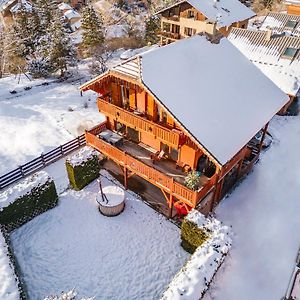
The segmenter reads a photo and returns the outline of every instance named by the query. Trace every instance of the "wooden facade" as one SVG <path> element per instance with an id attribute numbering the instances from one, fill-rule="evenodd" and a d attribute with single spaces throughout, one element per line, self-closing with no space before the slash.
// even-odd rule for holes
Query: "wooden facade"
<path id="1" fill-rule="evenodd" d="M 226 165 L 222 165 L 185 129 L 184 124 L 180 124 L 176 119 L 150 91 L 144 86 L 140 80 L 113 71 L 109 72 L 82 86 L 81 91 L 92 89 L 99 94 L 97 102 L 99 111 L 106 116 L 106 121 L 86 133 L 87 144 L 96 149 L 121 167 L 124 175 L 124 184 L 126 189 L 129 176 L 136 175 L 151 183 L 160 189 L 168 204 L 171 212 L 174 205 L 183 205 L 188 210 L 197 207 L 204 213 L 208 214 L 239 178 L 249 171 L 259 156 L 260 148 L 255 146 L 245 145 Z M 185 187 L 184 178 L 190 170 L 195 170 L 201 173 L 199 188 L 195 191 Z M 129 147 L 114 145 L 102 139 L 99 134 L 107 129 L 121 136 Z M 161 158 L 157 158 L 162 153 Z"/>
<path id="2" fill-rule="evenodd" d="M 161 45 L 165 45 L 180 39 L 189 37 L 199 33 L 206 33 L 213 37 L 218 35 L 227 36 L 233 27 L 242 28 L 247 28 L 248 24 L 248 19 L 239 21 L 234 23 L 229 26 L 221 27 L 218 26 L 217 23 L 212 21 L 208 18 L 200 11 L 195 8 L 187 2 L 182 2 L 177 5 L 165 9 L 158 13 L 161 17 L 160 43 Z"/>

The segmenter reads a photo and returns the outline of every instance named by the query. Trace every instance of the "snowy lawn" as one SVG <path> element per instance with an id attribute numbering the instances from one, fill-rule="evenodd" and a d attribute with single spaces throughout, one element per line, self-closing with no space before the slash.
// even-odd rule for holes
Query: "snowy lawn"
<path id="1" fill-rule="evenodd" d="M 232 224 L 235 235 L 229 256 L 217 275 L 211 288 L 205 299 L 224 300 L 242 300 L 265 299 L 270 300 L 281 299 L 285 294 L 294 265 L 300 242 L 300 160 L 300 117 L 290 118 L 276 117 L 271 124 L 271 133 L 276 137 L 270 149 L 262 155 L 259 163 L 254 167 L 254 171 L 243 181 L 229 197 L 223 200 L 217 210 L 216 217 L 226 224 Z"/>
<path id="2" fill-rule="evenodd" d="M 124 211 L 121 215 L 111 218 L 105 217 L 99 213 L 95 198 L 99 188 L 98 183 L 94 182 L 80 192 L 68 190 L 60 195 L 60 203 L 57 207 L 37 217 L 11 234 L 11 240 L 28 288 L 30 299 L 41 299 L 48 294 L 69 290 L 75 287 L 80 296 L 95 296 L 95 300 L 100 299 L 158 299 L 161 295 L 173 277 L 179 270 L 189 255 L 180 247 L 180 232 L 177 227 L 158 214 L 130 193 L 126 193 L 126 206 Z M 104 186 L 112 183 L 106 179 L 103 179 Z"/>

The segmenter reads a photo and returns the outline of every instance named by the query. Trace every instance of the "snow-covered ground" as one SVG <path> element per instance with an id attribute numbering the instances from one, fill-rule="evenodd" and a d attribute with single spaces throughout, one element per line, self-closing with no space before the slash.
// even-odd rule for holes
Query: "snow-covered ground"
<path id="1" fill-rule="evenodd" d="M 131 193 L 126 193 L 126 207 L 122 214 L 114 218 L 105 217 L 99 213 L 95 199 L 99 188 L 96 181 L 80 192 L 69 190 L 60 195 L 60 203 L 57 207 L 37 217 L 12 233 L 11 238 L 14 250 L 27 284 L 30 300 L 39 299 L 52 293 L 59 294 L 62 290 L 67 291 L 75 287 L 80 296 L 90 297 L 95 296 L 95 300 L 100 299 L 158 299 L 161 295 L 173 277 L 180 269 L 189 255 L 180 247 L 180 232 L 178 228 L 146 205 Z M 106 186 L 112 183 L 104 178 L 102 185 Z"/>
<path id="2" fill-rule="evenodd" d="M 271 132 L 275 139 L 270 149 L 262 155 L 259 163 L 255 166 L 254 170 L 236 189 L 229 197 L 223 200 L 217 210 L 216 217 L 226 224 L 232 224 L 235 235 L 229 257 L 228 257 L 218 273 L 210 290 L 205 299 L 226 300 L 281 299 L 285 294 L 295 263 L 296 256 L 300 245 L 300 238 L 298 233 L 300 229 L 300 159 L 299 155 L 300 143 L 300 117 L 276 117 L 271 126 Z"/>

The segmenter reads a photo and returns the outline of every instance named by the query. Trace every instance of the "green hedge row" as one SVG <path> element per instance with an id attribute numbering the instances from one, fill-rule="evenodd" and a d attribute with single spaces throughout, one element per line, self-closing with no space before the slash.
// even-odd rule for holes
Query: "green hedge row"
<path id="1" fill-rule="evenodd" d="M 66 167 L 71 187 L 77 191 L 82 189 L 87 185 L 97 178 L 98 178 L 101 166 L 101 162 L 96 154 L 90 157 L 90 158 L 78 165 L 73 166 L 68 159 L 67 161 L 66 159 Z"/>
<path id="2" fill-rule="evenodd" d="M 209 238 L 209 234 L 204 230 L 200 228 L 194 223 L 186 219 L 184 219 L 181 226 L 181 246 L 188 252 L 192 254 L 194 253 L 196 249 L 200 246 Z"/>
<path id="3" fill-rule="evenodd" d="M 36 216 L 50 209 L 57 205 L 58 201 L 58 197 L 54 182 L 50 177 L 44 184 L 34 188 L 28 193 L 18 198 L 12 203 L 0 211 L 0 223 L 7 232 L 9 232 L 17 228 L 26 223 L 32 219 Z"/>

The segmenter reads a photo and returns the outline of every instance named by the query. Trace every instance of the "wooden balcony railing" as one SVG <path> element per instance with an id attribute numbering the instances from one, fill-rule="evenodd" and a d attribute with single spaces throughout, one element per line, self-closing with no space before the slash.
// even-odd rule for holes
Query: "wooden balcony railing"
<path id="1" fill-rule="evenodd" d="M 180 132 L 176 130 L 172 130 L 150 121 L 144 118 L 126 110 L 112 104 L 102 99 L 98 98 L 98 108 L 100 112 L 115 120 L 128 126 L 135 129 L 151 134 L 161 141 L 171 146 L 176 149 L 178 149 L 182 136 Z"/>
<path id="2" fill-rule="evenodd" d="M 181 37 L 182 36 L 178 33 L 175 33 L 167 31 L 165 31 L 161 30 L 159 33 L 159 35 L 169 38 L 176 40 L 180 39 Z"/>
<path id="3" fill-rule="evenodd" d="M 133 157 L 127 153 L 108 143 L 99 138 L 90 131 L 85 133 L 86 139 L 87 145 L 88 145 L 96 149 L 106 156 L 114 161 L 118 164 L 124 167 L 133 172 L 137 175 L 151 183 L 160 188 L 166 192 L 172 194 L 176 198 L 191 207 L 195 207 L 198 203 L 214 186 L 216 178 L 215 176 L 210 179 L 199 191 L 193 191 L 179 183 L 174 181 L 174 179 Z M 102 130 L 103 126 L 98 126 L 93 132 L 97 131 Z"/>

